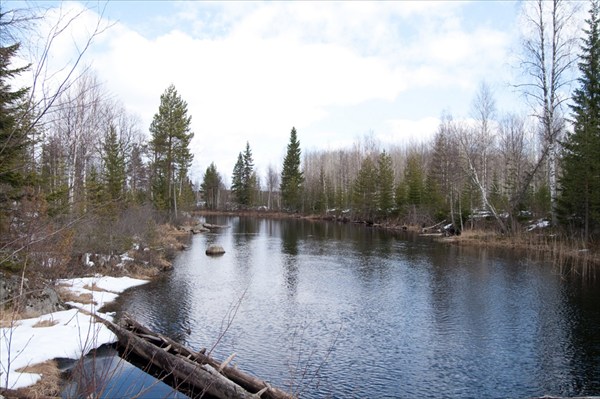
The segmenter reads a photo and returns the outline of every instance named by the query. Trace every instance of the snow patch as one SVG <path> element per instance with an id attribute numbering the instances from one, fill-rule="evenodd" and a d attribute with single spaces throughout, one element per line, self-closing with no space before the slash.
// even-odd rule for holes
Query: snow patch
<path id="1" fill-rule="evenodd" d="M 81 311 L 82 309 L 112 322 L 113 315 L 97 312 L 103 305 L 116 299 L 126 289 L 144 284 L 149 281 L 123 277 L 118 278 L 97 275 L 92 277 L 62 280 L 58 283 L 77 294 L 92 294 L 94 305 L 70 302 L 74 309 L 52 313 L 35 318 L 18 320 L 13 328 L 0 328 L 0 387 L 15 389 L 35 384 L 42 377 L 38 374 L 18 372 L 16 370 L 59 357 L 77 359 L 86 354 L 91 350 L 104 344 L 116 342 L 117 338 L 110 330 L 92 316 Z M 48 327 L 34 327 L 39 321 L 49 321 L 56 323 Z M 92 290 L 83 287 L 94 287 L 104 291 Z"/>
<path id="2" fill-rule="evenodd" d="M 538 220 L 532 224 L 531 224 L 525 229 L 529 232 L 538 229 L 546 228 L 550 226 L 551 225 L 550 221 L 542 219 L 540 219 Z"/>

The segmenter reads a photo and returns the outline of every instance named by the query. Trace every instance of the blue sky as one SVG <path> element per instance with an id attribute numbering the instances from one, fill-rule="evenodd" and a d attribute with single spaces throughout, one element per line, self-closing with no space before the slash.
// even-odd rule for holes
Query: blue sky
<path id="1" fill-rule="evenodd" d="M 518 19 L 520 3 L 508 1 L 288 2 L 112 1 L 106 3 L 63 3 L 61 7 L 90 7 L 90 13 L 80 24 L 93 24 L 100 7 L 104 7 L 103 19 L 114 25 L 97 39 L 86 60 L 110 92 L 141 119 L 141 130 L 147 132 L 153 114 L 157 112 L 160 94 L 172 83 L 189 106 L 195 137 L 192 146 L 195 158 L 192 174 L 198 179 L 211 162 L 228 178 L 239 153 L 248 141 L 253 151 L 258 174 L 264 176 L 268 164 L 280 169 L 292 126 L 296 127 L 303 151 L 347 147 L 368 133 L 378 139 L 383 147 L 428 139 L 433 135 L 442 112 L 449 112 L 456 118 L 468 118 L 474 96 L 481 82 L 485 81 L 493 90 L 499 112 L 529 112 L 526 106 L 511 86 L 517 79 L 517 56 L 520 49 Z M 85 34 L 80 29 L 73 37 Z M 63 46 L 73 45 L 67 40 Z"/>

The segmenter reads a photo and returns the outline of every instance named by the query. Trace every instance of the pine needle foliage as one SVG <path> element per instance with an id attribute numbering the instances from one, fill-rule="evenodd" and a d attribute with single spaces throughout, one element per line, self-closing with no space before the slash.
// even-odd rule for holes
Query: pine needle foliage
<path id="1" fill-rule="evenodd" d="M 587 241 L 593 238 L 593 233 L 600 228 L 600 14 L 600 3 L 596 0 L 592 1 L 582 46 L 579 67 L 581 74 L 578 80 L 579 86 L 574 92 L 571 109 L 574 129 L 563 144 L 564 150 L 562 161 L 563 174 L 561 178 L 560 216 L 563 223 L 582 232 L 583 238 Z"/>
<path id="2" fill-rule="evenodd" d="M 295 127 L 293 127 L 290 134 L 290 138 L 282 169 L 280 189 L 284 208 L 293 212 L 300 210 L 302 206 L 302 195 L 304 179 L 304 175 L 300 168 L 301 164 L 301 150 Z"/>

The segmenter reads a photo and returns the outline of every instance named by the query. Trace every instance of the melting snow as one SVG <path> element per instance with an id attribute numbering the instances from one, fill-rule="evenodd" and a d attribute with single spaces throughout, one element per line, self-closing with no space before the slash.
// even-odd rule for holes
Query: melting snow
<path id="1" fill-rule="evenodd" d="M 109 329 L 81 310 L 93 313 L 105 319 L 112 320 L 112 316 L 96 311 L 105 304 L 117 298 L 118 294 L 129 288 L 147 283 L 149 281 L 123 277 L 118 278 L 102 276 L 62 280 L 58 283 L 77 294 L 92 294 L 94 304 L 85 304 L 74 302 L 69 303 L 75 309 L 51 313 L 35 318 L 15 321 L 14 328 L 0 328 L 0 387 L 14 389 L 35 384 L 42 377 L 38 374 L 17 372 L 16 370 L 59 357 L 77 359 L 103 344 L 116 342 L 117 338 Z M 51 321 L 53 325 L 46 327 L 33 327 L 41 321 Z M 86 288 L 95 286 L 96 290 L 90 290 Z"/>

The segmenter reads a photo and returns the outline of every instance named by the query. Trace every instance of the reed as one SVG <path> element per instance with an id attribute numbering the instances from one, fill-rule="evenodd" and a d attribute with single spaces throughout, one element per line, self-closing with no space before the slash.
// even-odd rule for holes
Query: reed
<path id="1" fill-rule="evenodd" d="M 577 237 L 563 235 L 551 230 L 540 232 L 532 232 L 520 231 L 504 235 L 492 230 L 466 230 L 459 236 L 442 239 L 442 241 L 451 242 L 460 245 L 470 245 L 511 249 L 522 253 L 528 258 L 534 260 L 541 260 L 549 262 L 561 273 L 573 273 L 588 277 L 596 277 L 596 271 L 600 269 L 600 252 L 596 249 Z"/>

